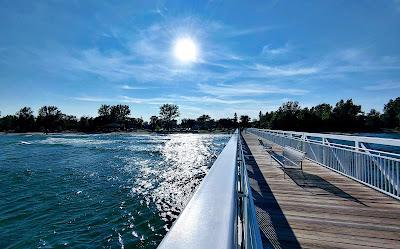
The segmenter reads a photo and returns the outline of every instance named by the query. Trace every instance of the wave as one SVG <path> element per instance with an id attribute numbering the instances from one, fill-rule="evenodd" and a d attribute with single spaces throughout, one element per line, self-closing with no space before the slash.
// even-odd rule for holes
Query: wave
<path id="1" fill-rule="evenodd" d="M 67 145 L 80 146 L 95 145 L 108 144 L 115 143 L 115 141 L 113 140 L 101 140 L 93 139 L 75 138 L 71 138 L 55 137 L 51 137 L 46 139 L 39 142 L 39 143 L 43 144 L 56 145 Z"/>
<path id="2" fill-rule="evenodd" d="M 32 143 L 25 141 L 20 141 L 19 144 L 22 145 L 31 145 Z"/>

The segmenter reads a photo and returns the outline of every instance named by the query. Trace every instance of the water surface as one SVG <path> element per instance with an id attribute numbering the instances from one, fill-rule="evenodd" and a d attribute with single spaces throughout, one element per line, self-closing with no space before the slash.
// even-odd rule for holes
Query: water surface
<path id="1" fill-rule="evenodd" d="M 155 248 L 186 204 L 214 161 L 229 139 L 229 135 L 182 134 L 162 135 L 105 134 L 98 135 L 59 134 L 55 135 L 0 135 L 0 248 Z"/>

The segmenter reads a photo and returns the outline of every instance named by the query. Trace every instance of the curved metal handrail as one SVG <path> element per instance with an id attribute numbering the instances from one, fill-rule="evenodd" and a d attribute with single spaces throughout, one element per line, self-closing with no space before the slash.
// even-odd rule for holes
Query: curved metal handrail
<path id="1" fill-rule="evenodd" d="M 211 248 L 226 249 L 240 248 L 245 249 L 261 249 L 262 245 L 260 233 L 258 225 L 250 186 L 248 181 L 247 170 L 240 135 L 238 131 L 236 131 L 216 160 L 207 175 L 199 186 L 197 190 L 170 230 L 164 238 L 158 248 L 164 249 L 195 248 L 207 249 Z"/>
<path id="2" fill-rule="evenodd" d="M 232 249 L 237 247 L 237 222 L 238 218 L 237 213 L 237 158 L 238 132 L 236 131 L 216 160 L 207 175 L 199 186 L 197 190 L 170 230 L 164 238 L 158 248 L 162 249 L 167 248 L 172 249 L 203 248 L 201 249 L 211 248 Z"/>

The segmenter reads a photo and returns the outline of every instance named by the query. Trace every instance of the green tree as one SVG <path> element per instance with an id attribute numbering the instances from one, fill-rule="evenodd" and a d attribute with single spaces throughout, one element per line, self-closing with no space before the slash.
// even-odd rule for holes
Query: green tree
<path id="1" fill-rule="evenodd" d="M 267 129 L 267 128 L 270 129 L 271 127 L 271 121 L 274 115 L 274 112 L 272 111 L 270 112 L 266 112 L 265 115 L 263 115 L 261 114 L 260 124 L 260 128 Z"/>
<path id="2" fill-rule="evenodd" d="M 229 118 L 222 118 L 218 120 L 217 123 L 218 128 L 223 129 L 231 129 L 235 128 L 235 124 L 233 119 Z"/>
<path id="3" fill-rule="evenodd" d="M 15 129 L 20 132 L 22 132 L 33 131 L 35 127 L 35 120 L 32 109 L 29 107 L 22 107 L 16 114 L 16 125 Z"/>
<path id="4" fill-rule="evenodd" d="M 278 108 L 276 112 L 275 111 L 271 120 L 271 127 L 272 129 L 293 130 L 297 130 L 299 126 L 298 119 L 298 118 L 301 108 L 298 103 L 299 102 L 288 101 Z"/>
<path id="5" fill-rule="evenodd" d="M 313 128 L 316 130 L 328 131 L 333 129 L 332 124 L 333 126 L 332 120 L 333 122 L 333 111 L 332 113 L 333 107 L 329 104 L 323 103 L 311 108 L 311 113 L 315 116 L 313 122 Z"/>
<path id="6" fill-rule="evenodd" d="M 82 116 L 84 117 L 81 117 L 78 123 L 78 130 L 84 132 L 90 132 L 95 131 L 94 119 L 93 118 Z"/>
<path id="7" fill-rule="evenodd" d="M 61 129 L 63 113 L 55 106 L 44 106 L 39 109 L 38 113 L 37 122 L 41 128 L 45 130 L 46 132 L 49 131 L 54 131 L 59 130 Z"/>
<path id="8" fill-rule="evenodd" d="M 209 123 L 211 119 L 212 118 L 208 115 L 205 114 L 201 115 L 201 116 L 197 118 L 197 121 L 200 127 L 200 129 L 207 129 L 211 128 L 209 127 Z"/>
<path id="9" fill-rule="evenodd" d="M 127 128 L 136 129 L 141 129 L 143 126 L 143 119 L 141 118 L 128 118 L 127 127 Z"/>
<path id="10" fill-rule="evenodd" d="M 152 131 L 156 131 L 154 130 L 158 129 L 159 125 L 159 118 L 156 116 L 151 116 L 150 119 L 150 124 Z"/>
<path id="11" fill-rule="evenodd" d="M 233 122 L 234 120 L 235 128 L 239 127 L 238 126 L 238 117 L 236 111 L 234 114 Z"/>
<path id="12" fill-rule="evenodd" d="M 107 118 L 111 116 L 111 106 L 109 105 L 103 104 L 103 106 L 102 104 L 98 110 L 98 114 L 100 117 L 104 117 Z"/>
<path id="13" fill-rule="evenodd" d="M 316 125 L 318 123 L 319 119 L 315 114 L 313 111 L 306 107 L 306 108 L 301 109 L 299 113 L 297 118 L 298 120 L 298 127 L 297 125 L 298 130 L 305 131 L 312 131 L 316 129 L 317 128 Z"/>
<path id="14" fill-rule="evenodd" d="M 198 129 L 198 125 L 196 120 L 192 119 L 182 119 L 181 122 L 181 127 L 187 129 L 192 129 L 190 130 Z"/>
<path id="15" fill-rule="evenodd" d="M 383 119 L 385 127 L 390 128 L 399 128 L 400 126 L 400 97 L 398 97 L 394 100 L 390 99 L 389 101 L 384 107 Z"/>
<path id="16" fill-rule="evenodd" d="M 375 109 L 371 109 L 369 113 L 367 114 L 365 122 L 365 125 L 368 130 L 377 130 L 382 127 L 382 123 L 383 123 L 381 118 L 381 114 L 377 111 Z"/>
<path id="17" fill-rule="evenodd" d="M 349 131 L 362 129 L 363 126 L 362 121 L 362 117 L 361 106 L 359 105 L 355 105 L 352 100 L 353 99 L 348 99 L 347 101 L 341 100 L 340 101 L 336 103 L 334 110 L 333 108 L 334 128 L 336 130 L 345 131 Z"/>
<path id="18" fill-rule="evenodd" d="M 173 120 L 178 117 L 179 117 L 180 113 L 179 112 L 179 108 L 177 105 L 173 104 L 165 104 L 160 107 L 160 111 L 159 113 L 164 126 L 167 130 L 170 130 L 172 125 Z"/>
<path id="19" fill-rule="evenodd" d="M 16 124 L 17 118 L 16 116 L 12 115 L 6 115 L 0 119 L 0 131 L 15 131 Z"/>
<path id="20" fill-rule="evenodd" d="M 63 130 L 77 130 L 78 126 L 78 121 L 76 117 L 77 116 L 69 115 L 63 115 L 62 120 L 62 126 Z"/>
<path id="21" fill-rule="evenodd" d="M 240 118 L 240 126 L 241 128 L 245 128 L 250 127 L 250 117 L 247 115 L 241 115 Z"/>
<path id="22" fill-rule="evenodd" d="M 126 120 L 129 115 L 130 115 L 131 111 L 128 105 L 116 105 L 110 107 L 110 115 L 113 122 L 121 122 Z"/>

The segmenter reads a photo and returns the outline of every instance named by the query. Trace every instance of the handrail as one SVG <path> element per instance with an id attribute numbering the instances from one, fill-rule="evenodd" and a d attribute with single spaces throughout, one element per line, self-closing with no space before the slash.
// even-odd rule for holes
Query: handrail
<path id="1" fill-rule="evenodd" d="M 158 248 L 163 249 L 172 249 L 202 248 L 200 249 L 213 248 L 230 249 L 237 248 L 237 222 L 238 218 L 237 214 L 237 158 L 238 132 L 236 131 L 216 160 L 207 175 L 199 186 L 197 190 L 170 230 L 164 238 Z"/>
<path id="2" fill-rule="evenodd" d="M 294 141 L 302 142 L 306 142 L 310 144 L 325 146 L 332 148 L 338 148 L 347 151 L 353 151 L 357 150 L 359 153 L 369 155 L 373 154 L 374 155 L 384 159 L 388 159 L 396 161 L 400 161 L 400 155 L 395 153 L 379 150 L 369 149 L 364 146 L 365 143 L 359 143 L 360 147 L 352 146 L 330 142 L 329 140 L 321 140 L 321 141 L 310 139 L 306 136 L 302 137 L 295 137 L 288 135 L 284 135 L 280 133 L 272 133 L 278 137 L 288 138 Z M 249 131 L 254 133 L 255 130 L 262 132 L 268 132 L 271 130 L 263 129 L 258 129 L 250 128 Z M 349 141 L 348 139 L 343 141 Z M 400 148 L 400 140 L 399 143 Z M 298 150 L 298 148 L 294 148 Z M 336 138 L 331 138 L 334 139 Z M 373 143 L 376 144 L 378 143 Z"/>
<path id="3" fill-rule="evenodd" d="M 293 131 L 276 130 L 266 129 L 258 129 L 260 130 L 267 131 L 280 134 L 289 135 L 296 135 L 301 136 L 316 137 L 327 138 L 341 140 L 358 142 L 365 143 L 374 144 L 378 144 L 390 146 L 400 146 L 400 142 L 399 139 L 382 138 L 374 137 L 357 136 L 351 135 L 328 134 L 322 133 L 299 132 Z"/>
<path id="4" fill-rule="evenodd" d="M 217 159 L 191 199 L 161 243 L 157 248 L 164 249 L 194 248 L 205 249 L 213 248 L 232 249 L 262 249 L 262 243 L 250 186 L 248 180 L 246 163 L 242 146 L 241 135 L 236 131 L 220 154 Z"/>
<path id="5" fill-rule="evenodd" d="M 240 134 L 238 147 L 239 155 L 239 161 L 240 183 L 240 190 L 242 194 L 241 202 L 241 218 L 243 226 L 242 231 L 243 231 L 242 248 L 245 249 L 259 249 L 263 248 L 261 238 L 259 226 L 257 222 L 256 213 L 249 181 L 247 171 L 247 167 L 243 149 L 242 138 Z"/>
<path id="6" fill-rule="evenodd" d="M 400 146 L 400 140 L 396 139 L 370 138 L 338 135 L 311 133 L 290 132 L 250 128 L 249 132 L 266 139 L 280 146 L 288 146 L 299 149 L 306 153 L 308 159 L 341 174 L 397 199 L 400 200 L 400 155 L 395 153 L 367 149 L 365 144 L 371 143 L 394 146 Z M 333 143 L 327 139 L 342 140 L 345 138 L 354 142 L 354 146 L 340 146 L 336 143 Z M 320 137 L 322 141 L 310 140 L 307 136 Z"/>

